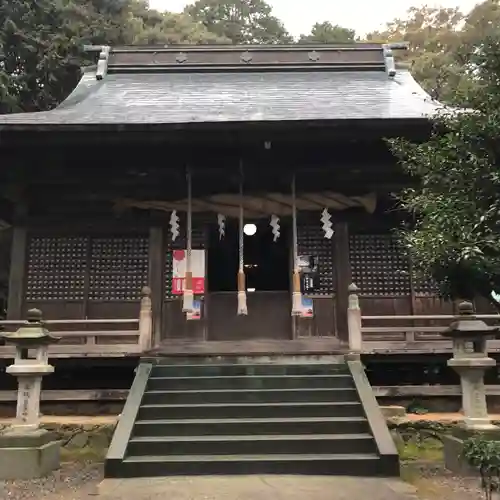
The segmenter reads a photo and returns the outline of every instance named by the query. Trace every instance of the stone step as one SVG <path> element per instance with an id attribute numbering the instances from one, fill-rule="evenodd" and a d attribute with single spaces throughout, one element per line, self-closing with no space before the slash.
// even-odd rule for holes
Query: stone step
<path id="1" fill-rule="evenodd" d="M 242 389 L 301 389 L 324 388 L 354 388 L 352 378 L 346 374 L 332 374 L 322 375 L 260 375 L 256 376 L 250 375 L 240 376 L 170 377 L 157 377 L 153 375 L 149 380 L 148 385 L 148 390 L 226 390 L 233 389 L 237 390 Z"/>
<path id="2" fill-rule="evenodd" d="M 218 435 L 290 435 L 301 434 L 305 435 L 318 434 L 349 434 L 370 433 L 367 420 L 362 417 L 311 417 L 309 418 L 264 418 L 206 419 L 151 420 L 141 420 L 136 422 L 133 431 L 133 437 L 189 436 Z"/>
<path id="3" fill-rule="evenodd" d="M 153 366 L 152 373 L 152 377 L 188 377 L 229 376 L 227 377 L 252 375 L 256 376 L 263 375 L 314 375 L 344 373 L 349 374 L 347 364 L 320 363 L 301 364 L 295 363 L 290 364 L 280 363 L 273 364 L 269 363 L 238 363 L 216 364 L 206 363 L 204 364 L 175 364 L 157 365 Z"/>
<path id="4" fill-rule="evenodd" d="M 376 447 L 371 434 L 346 434 L 272 435 L 257 435 L 201 436 L 135 437 L 129 443 L 127 450 L 127 456 L 208 455 L 249 455 L 256 454 L 260 455 L 285 454 L 360 453 L 376 453 Z"/>
<path id="5" fill-rule="evenodd" d="M 164 391 L 160 390 L 148 391 L 144 394 L 142 404 L 191 404 L 214 403 L 227 403 L 250 402 L 262 403 L 271 402 L 303 402 L 358 401 L 356 390 L 353 388 L 326 388 L 313 389 L 276 389 L 212 390 L 206 390 Z"/>
<path id="6" fill-rule="evenodd" d="M 192 455 L 150 456 L 130 457 L 121 462 L 107 461 L 105 473 L 106 477 L 146 477 L 194 475 L 218 475 L 279 474 L 339 475 L 356 476 L 392 476 L 394 472 L 383 463 L 376 454 L 315 454 L 269 455 L 222 455 L 196 456 Z"/>
<path id="7" fill-rule="evenodd" d="M 214 419 L 235 418 L 268 418 L 329 417 L 364 416 L 362 405 L 356 401 L 341 402 L 259 403 L 229 403 L 168 405 L 162 404 L 144 405 L 140 407 L 138 416 L 139 420 L 193 419 L 202 418 Z"/>

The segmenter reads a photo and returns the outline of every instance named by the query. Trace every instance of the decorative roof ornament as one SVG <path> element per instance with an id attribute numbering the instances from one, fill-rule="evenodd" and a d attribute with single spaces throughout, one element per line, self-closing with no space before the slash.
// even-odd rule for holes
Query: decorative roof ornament
<path id="1" fill-rule="evenodd" d="M 176 57 L 176 59 L 177 63 L 181 64 L 185 63 L 188 59 L 187 55 L 183 52 L 180 52 Z"/>
<path id="2" fill-rule="evenodd" d="M 393 54 L 392 47 L 388 46 L 389 45 L 385 45 L 383 46 L 383 50 L 386 72 L 389 77 L 393 78 L 396 74 L 396 68 Z"/>
<path id="3" fill-rule="evenodd" d="M 272 232 L 274 237 L 273 240 L 275 242 L 279 239 L 280 235 L 280 218 L 273 214 L 270 221 L 270 225 L 272 228 Z"/>
<path id="4" fill-rule="evenodd" d="M 97 66 L 96 75 L 96 80 L 102 80 L 106 76 L 108 68 L 109 57 L 110 53 L 110 46 L 102 46 Z"/>
<path id="5" fill-rule="evenodd" d="M 248 51 L 244 51 L 246 52 L 242 53 L 240 58 L 242 62 L 246 63 L 246 64 L 250 63 L 253 59 L 253 58 L 252 54 Z"/>
<path id="6" fill-rule="evenodd" d="M 309 60 L 314 61 L 312 62 L 317 62 L 320 58 L 320 54 L 315 50 L 314 50 L 310 52 L 309 51 L 308 56 Z"/>
<path id="7" fill-rule="evenodd" d="M 334 234 L 334 230 L 332 228 L 333 225 L 331 221 L 331 215 L 326 208 L 325 208 L 322 213 L 321 219 L 320 219 L 323 224 L 322 228 L 325 234 L 324 235 L 326 239 L 330 239 L 332 238 Z"/>

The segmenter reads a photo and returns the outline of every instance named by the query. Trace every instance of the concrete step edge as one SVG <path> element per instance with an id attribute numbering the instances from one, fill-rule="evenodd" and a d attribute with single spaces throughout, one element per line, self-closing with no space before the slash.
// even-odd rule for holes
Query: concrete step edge
<path id="1" fill-rule="evenodd" d="M 196 455 L 148 456 L 131 456 L 126 458 L 122 463 L 155 462 L 171 462 L 175 463 L 190 462 L 215 462 L 254 461 L 291 461 L 295 462 L 314 461 L 325 461 L 332 460 L 336 461 L 345 460 L 380 460 L 379 456 L 375 454 L 366 454 L 354 453 L 352 454 L 310 454 L 306 455 L 302 454 L 272 455 Z"/>
<path id="2" fill-rule="evenodd" d="M 367 433 L 358 433 L 354 434 L 305 434 L 283 435 L 244 435 L 216 436 L 212 435 L 206 436 L 178 436 L 156 437 L 136 437 L 131 439 L 129 443 L 143 443 L 162 442 L 166 443 L 173 442 L 218 442 L 225 441 L 229 442 L 248 441 L 292 441 L 313 440 L 317 441 L 324 440 L 350 440 L 354 441 L 369 440 L 373 440 L 373 436 Z"/>

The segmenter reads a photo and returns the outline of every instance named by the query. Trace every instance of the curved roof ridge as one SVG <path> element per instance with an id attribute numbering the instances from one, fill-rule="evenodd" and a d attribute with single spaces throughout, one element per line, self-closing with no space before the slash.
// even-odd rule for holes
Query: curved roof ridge
<path id="1" fill-rule="evenodd" d="M 98 88 L 102 81 L 98 80 L 96 76 L 97 70 L 97 66 L 93 65 L 93 66 L 82 67 L 82 75 L 77 85 L 64 101 L 50 111 L 55 111 L 61 109 L 65 109 L 71 106 L 73 106 L 83 101 L 93 92 Z"/>

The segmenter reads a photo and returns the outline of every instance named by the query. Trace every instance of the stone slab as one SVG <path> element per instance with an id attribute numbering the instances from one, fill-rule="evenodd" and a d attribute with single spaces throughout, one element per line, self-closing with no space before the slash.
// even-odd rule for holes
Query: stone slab
<path id="1" fill-rule="evenodd" d="M 0 449 L 7 448 L 38 448 L 44 446 L 44 445 L 57 440 L 57 438 L 55 434 L 46 430 L 42 429 L 26 433 L 27 432 L 13 431 L 8 429 L 2 434 L 0 434 Z"/>
<path id="2" fill-rule="evenodd" d="M 464 440 L 452 435 L 442 435 L 443 446 L 445 467 L 450 471 L 459 476 L 464 477 L 474 477 L 478 476 L 477 470 L 467 464 L 461 457 L 463 448 Z"/>
<path id="3" fill-rule="evenodd" d="M 102 482 L 96 490 L 96 500 L 262 500 L 360 500 L 364 499 L 377 500 L 417 500 L 415 489 L 399 480 L 375 478 L 332 477 L 267 475 L 253 475 L 251 476 L 214 476 L 192 477 L 173 477 L 153 479 L 109 479 Z"/>
<path id="4" fill-rule="evenodd" d="M 399 418 L 404 418 L 408 415 L 407 414 L 405 407 L 401 406 L 396 406 L 392 405 L 394 406 L 380 406 L 382 413 L 386 419 Z"/>
<path id="5" fill-rule="evenodd" d="M 12 447 L 6 448 L 0 448 L 0 480 L 14 480 L 18 479 L 26 480 L 39 478 L 47 475 L 54 470 L 58 469 L 60 465 L 60 443 L 57 441 L 53 441 L 38 447 L 28 447 L 16 448 Z"/>

